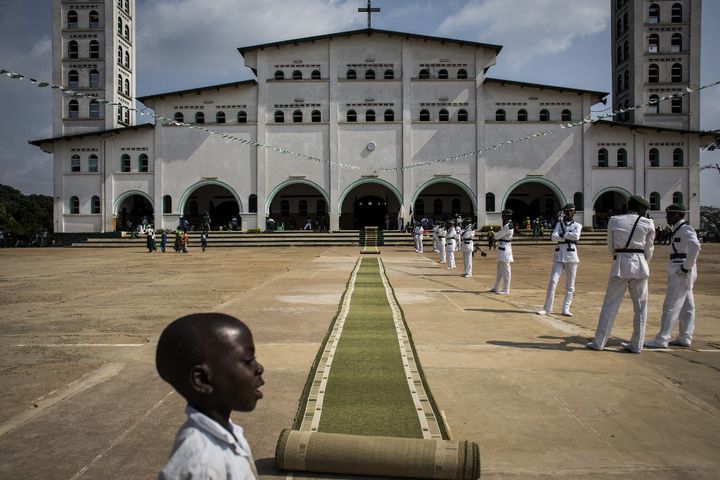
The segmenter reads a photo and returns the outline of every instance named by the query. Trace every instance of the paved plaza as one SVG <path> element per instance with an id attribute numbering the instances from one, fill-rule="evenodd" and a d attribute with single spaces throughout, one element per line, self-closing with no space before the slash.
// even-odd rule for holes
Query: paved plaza
<path id="1" fill-rule="evenodd" d="M 173 319 L 195 311 L 222 311 L 243 319 L 253 330 L 259 361 L 265 366 L 264 398 L 252 414 L 234 414 L 234 421 L 244 426 L 262 478 L 285 478 L 287 474 L 274 469 L 275 444 L 282 429 L 291 427 L 306 378 L 359 254 L 359 248 L 211 248 L 204 254 L 196 247 L 188 254 L 148 254 L 142 249 L 2 249 L 0 257 L 0 478 L 47 479 L 152 479 L 169 455 L 174 435 L 184 419 L 182 399 L 158 378 L 153 364 L 158 333 Z M 553 246 L 516 246 L 510 296 L 487 294 L 496 276 L 494 259 L 476 257 L 473 279 L 464 279 L 437 264 L 432 253 L 416 254 L 409 248 L 383 248 L 381 256 L 412 335 L 428 384 L 454 438 L 480 443 L 484 478 L 497 479 L 717 479 L 720 464 L 720 244 L 704 244 L 698 264 L 696 337 L 692 348 L 622 354 L 619 342 L 630 338 L 632 313 L 629 298 L 623 302 L 607 351 L 594 353 L 583 346 L 594 333 L 611 259 L 604 246 L 582 246 L 572 318 L 536 315 L 544 300 Z M 658 246 L 651 266 L 648 339 L 657 332 L 665 286 L 666 246 Z M 561 278 L 556 305 L 564 292 Z"/>

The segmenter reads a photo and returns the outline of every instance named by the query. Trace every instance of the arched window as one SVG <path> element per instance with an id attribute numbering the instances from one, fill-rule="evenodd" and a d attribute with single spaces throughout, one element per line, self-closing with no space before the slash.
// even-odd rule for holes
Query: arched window
<path id="1" fill-rule="evenodd" d="M 174 115 L 174 121 L 177 122 L 184 123 L 184 116 L 182 112 L 176 112 Z"/>
<path id="2" fill-rule="evenodd" d="M 311 73 L 311 79 L 314 80 L 320 80 L 321 78 L 321 72 L 318 70 L 313 70 Z"/>
<path id="3" fill-rule="evenodd" d="M 621 149 L 618 149 L 616 158 L 617 160 L 617 166 L 620 167 L 627 167 L 627 151 L 623 148 L 619 148 Z"/>
<path id="4" fill-rule="evenodd" d="M 77 100 L 71 100 L 68 105 L 69 107 L 69 118 L 71 119 L 75 119 L 79 118 L 79 104 Z"/>
<path id="5" fill-rule="evenodd" d="M 671 100 L 671 113 L 682 113 L 683 111 L 683 101 L 682 97 L 678 96 L 677 97 L 673 97 Z"/>
<path id="6" fill-rule="evenodd" d="M 91 213 L 93 214 L 97 214 L 101 213 L 100 208 L 100 197 L 98 196 L 92 196 L 91 199 Z"/>
<path id="7" fill-rule="evenodd" d="M 485 197 L 485 211 L 490 212 L 496 211 L 495 210 L 495 195 L 492 193 L 487 193 Z"/>
<path id="8" fill-rule="evenodd" d="M 504 109 L 498 109 L 495 114 L 495 120 L 498 121 L 506 121 L 506 113 Z"/>
<path id="9" fill-rule="evenodd" d="M 127 68 L 131 67 L 130 66 L 130 58 L 129 51 L 126 50 L 124 54 L 124 63 Z"/>
<path id="10" fill-rule="evenodd" d="M 675 148 L 673 152 L 673 166 L 676 167 L 680 167 L 684 166 L 684 157 L 683 150 L 679 148 Z"/>
<path id="11" fill-rule="evenodd" d="M 129 125 L 130 121 L 130 115 L 129 110 L 130 109 L 126 108 L 123 113 L 124 115 L 124 123 L 128 125 Z"/>
<path id="12" fill-rule="evenodd" d="M 117 106 L 117 121 L 119 122 L 123 122 L 123 107 L 121 106 Z"/>
<path id="13" fill-rule="evenodd" d="M 99 28 L 99 15 L 97 11 L 94 10 L 89 13 L 89 28 L 91 29 L 95 29 Z"/>
<path id="14" fill-rule="evenodd" d="M 683 80 L 683 68 L 681 64 L 680 63 L 676 63 L 672 65 L 671 70 L 671 81 L 674 82 L 682 82 Z"/>
<path id="15" fill-rule="evenodd" d="M 391 122 L 395 120 L 394 113 L 395 112 L 391 109 L 387 109 L 384 113 L 384 120 L 387 122 Z"/>
<path id="16" fill-rule="evenodd" d="M 197 112 L 195 115 L 195 123 L 198 124 L 204 124 L 205 122 L 205 117 L 203 112 Z"/>
<path id="17" fill-rule="evenodd" d="M 622 90 L 622 75 L 620 74 L 618 74 L 616 78 L 616 88 L 618 92 L 621 92 Z"/>
<path id="18" fill-rule="evenodd" d="M 425 214 L 425 210 L 424 201 L 421 199 L 417 199 L 415 203 L 415 214 L 418 215 L 423 215 Z"/>
<path id="19" fill-rule="evenodd" d="M 301 110 L 295 110 L 293 113 L 293 123 L 302 123 L 303 121 L 303 114 Z"/>
<path id="20" fill-rule="evenodd" d="M 654 211 L 660 210 L 660 199 L 661 201 L 660 194 L 657 192 L 651 192 L 649 196 L 650 208 L 650 210 L 656 210 Z"/>
<path id="21" fill-rule="evenodd" d="M 682 34 L 680 33 L 674 33 L 671 38 L 671 52 L 674 53 L 678 53 L 682 51 Z"/>
<path id="22" fill-rule="evenodd" d="M 430 121 L 430 114 L 428 110 L 426 109 L 422 109 L 420 112 L 419 116 L 419 120 L 422 121 Z"/>
<path id="23" fill-rule="evenodd" d="M 442 199 L 436 198 L 433 202 L 433 215 L 436 216 L 441 216 L 443 213 L 443 204 Z"/>
<path id="24" fill-rule="evenodd" d="M 100 57 L 100 45 L 98 41 L 96 40 L 92 40 L 89 44 L 89 55 L 91 59 L 99 59 Z"/>
<path id="25" fill-rule="evenodd" d="M 683 8 L 682 4 L 678 3 L 675 3 L 671 8 L 671 22 L 674 23 L 681 23 L 683 20 Z"/>
<path id="26" fill-rule="evenodd" d="M 598 167 L 607 167 L 608 165 L 608 152 L 605 148 L 601 148 L 598 152 Z"/>
<path id="27" fill-rule="evenodd" d="M 123 50 L 122 46 L 118 46 L 117 51 L 117 62 L 118 64 L 122 64 Z"/>
<path id="28" fill-rule="evenodd" d="M 226 116 L 224 112 L 221 111 L 216 113 L 216 123 L 221 124 L 227 123 L 226 122 Z"/>
<path id="29" fill-rule="evenodd" d="M 628 12 L 625 12 L 623 16 L 623 28 L 624 30 L 628 30 L 629 26 L 629 19 Z"/>
<path id="30" fill-rule="evenodd" d="M 79 214 L 79 198 L 76 196 L 71 196 L 69 200 L 69 202 L 70 214 Z"/>
<path id="31" fill-rule="evenodd" d="M 318 216 L 323 216 L 326 212 L 326 204 L 324 199 L 321 199 L 316 201 L 316 212 Z"/>
<path id="32" fill-rule="evenodd" d="M 356 122 L 357 120 L 357 115 L 356 111 L 351 109 L 352 110 L 348 110 L 346 118 L 347 122 Z"/>
<path id="33" fill-rule="evenodd" d="M 520 109 L 518 112 L 517 117 L 517 121 L 522 122 L 527 121 L 528 117 L 527 116 L 527 111 L 524 109 Z"/>
<path id="34" fill-rule="evenodd" d="M 78 59 L 79 57 L 79 51 L 78 42 L 73 40 L 68 43 L 68 58 L 71 59 Z"/>
<path id="35" fill-rule="evenodd" d="M 568 109 L 563 109 L 561 113 L 561 121 L 569 122 L 572 121 L 572 114 L 570 110 Z"/>
<path id="36" fill-rule="evenodd" d="M 244 111 L 239 111 L 237 115 L 237 122 L 240 123 L 247 123 L 248 121 L 247 113 Z"/>
<path id="37" fill-rule="evenodd" d="M 321 112 L 318 110 L 313 110 L 311 113 L 311 122 L 316 123 L 320 123 L 322 119 L 321 116 Z"/>
<path id="38" fill-rule="evenodd" d="M 76 154 L 71 156 L 71 172 L 80 172 L 81 170 L 81 160 L 79 155 Z"/>
<path id="39" fill-rule="evenodd" d="M 657 53 L 659 50 L 659 35 L 654 33 L 648 36 L 648 49 L 649 53 Z"/>
<path id="40" fill-rule="evenodd" d="M 466 69 L 459 69 L 457 73 L 457 78 L 460 79 L 466 79 L 468 78 L 468 74 Z"/>
<path id="41" fill-rule="evenodd" d="M 430 77 L 430 73 L 428 69 L 421 69 L 419 72 L 419 79 L 429 79 Z"/>
<path id="42" fill-rule="evenodd" d="M 257 195 L 252 193 L 249 197 L 248 202 L 248 209 L 250 213 L 256 213 L 257 211 Z"/>
<path id="43" fill-rule="evenodd" d="M 98 101 L 94 99 L 89 102 L 89 117 L 92 119 L 99 119 L 100 117 L 100 105 Z"/>
<path id="44" fill-rule="evenodd" d="M 148 172 L 149 170 L 149 159 L 147 154 L 141 154 L 138 159 L 138 171 L 141 172 Z"/>
<path id="45" fill-rule="evenodd" d="M 131 41 L 130 36 L 130 30 L 128 25 L 125 25 L 124 29 L 124 33 L 125 39 L 129 42 Z"/>
<path id="46" fill-rule="evenodd" d="M 624 80 L 623 85 L 625 90 L 629 89 L 630 87 L 630 77 L 629 70 L 625 70 L 624 73 Z"/>
<path id="47" fill-rule="evenodd" d="M 274 122 L 277 123 L 284 123 L 284 112 L 283 112 L 279 110 L 274 113 Z"/>
<path id="48" fill-rule="evenodd" d="M 657 148 L 653 148 L 649 150 L 648 159 L 650 168 L 651 167 L 659 167 L 660 163 L 660 158 L 659 151 Z"/>
<path id="49" fill-rule="evenodd" d="M 649 96 L 649 104 L 647 108 L 647 112 L 651 114 L 657 114 L 659 111 L 659 96 L 655 94 L 653 94 Z"/>
<path id="50" fill-rule="evenodd" d="M 307 200 L 301 199 L 298 203 L 298 214 L 302 216 L 307 216 L 308 212 L 308 204 Z"/>
<path id="51" fill-rule="evenodd" d="M 294 70 L 292 74 L 292 79 L 295 80 L 301 80 L 303 79 L 303 75 L 301 71 L 299 70 Z"/>
<path id="52" fill-rule="evenodd" d="M 281 202 L 281 215 L 285 216 L 289 216 L 290 210 L 289 202 L 287 199 L 283 199 Z"/>
<path id="53" fill-rule="evenodd" d="M 394 79 L 394 71 L 391 69 L 386 69 L 384 72 L 384 78 L 385 80 L 389 80 Z"/>
<path id="54" fill-rule="evenodd" d="M 623 43 L 624 49 L 624 59 L 625 61 L 629 60 L 630 52 L 629 47 L 629 43 L 627 40 Z"/>
<path id="55" fill-rule="evenodd" d="M 658 4 L 657 3 L 653 3 L 649 6 L 648 15 L 648 23 L 659 23 L 660 19 L 660 8 Z"/>
<path id="56" fill-rule="evenodd" d="M 354 80 L 357 79 L 357 72 L 353 69 L 349 69 L 346 74 L 346 79 L 350 80 Z"/>
<path id="57" fill-rule="evenodd" d="M 659 83 L 659 68 L 657 64 L 650 64 L 648 68 L 648 83 Z"/>
<path id="58" fill-rule="evenodd" d="M 274 77 L 275 80 L 284 80 L 285 76 L 284 77 L 284 72 L 280 70 L 279 70 L 275 72 Z"/>
<path id="59" fill-rule="evenodd" d="M 467 110 L 463 109 L 460 109 L 458 112 L 458 121 L 460 122 L 464 122 L 468 121 L 468 114 Z"/>
<path id="60" fill-rule="evenodd" d="M 619 36 L 622 32 L 622 25 L 621 18 L 618 17 L 616 21 L 616 27 L 617 35 Z"/>
<path id="61" fill-rule="evenodd" d="M 453 198 L 451 202 L 451 210 L 453 214 L 453 215 L 457 215 L 461 214 L 461 202 L 459 198 Z"/>
<path id="62" fill-rule="evenodd" d="M 439 121 L 445 122 L 449 121 L 449 114 L 448 110 L 444 109 L 441 109 L 439 112 Z"/>
<path id="63" fill-rule="evenodd" d="M 79 85 L 79 75 L 77 71 L 75 70 L 70 70 L 68 73 L 68 88 L 73 89 L 77 89 Z"/>
<path id="64" fill-rule="evenodd" d="M 616 51 L 616 63 L 618 63 L 618 64 L 622 62 L 623 54 L 622 46 L 620 45 L 618 45 Z"/>
<path id="65" fill-rule="evenodd" d="M 124 153 L 121 157 L 121 172 L 126 173 L 131 171 L 131 159 L 129 155 Z"/>
<path id="66" fill-rule="evenodd" d="M 100 87 L 100 74 L 98 70 L 96 69 L 92 69 L 89 73 L 89 84 L 90 88 L 95 88 L 95 89 Z"/>
<path id="67" fill-rule="evenodd" d="M 685 203 L 683 201 L 683 195 L 681 192 L 677 192 L 677 191 L 673 193 L 673 198 L 672 196 L 673 202 L 674 203 L 681 204 Z"/>
<path id="68" fill-rule="evenodd" d="M 449 77 L 449 75 L 448 70 L 444 69 L 442 69 L 438 71 L 438 78 L 441 79 L 448 79 Z"/>
<path id="69" fill-rule="evenodd" d="M 98 156 L 94 154 L 93 154 L 89 156 L 88 161 L 88 172 L 95 173 L 99 172 L 98 171 Z"/>
<path id="70" fill-rule="evenodd" d="M 374 110 L 370 109 L 366 111 L 365 117 L 365 121 L 368 122 L 375 122 L 376 118 L 376 114 Z"/>
<path id="71" fill-rule="evenodd" d="M 172 213 L 172 198 L 170 195 L 167 195 L 163 196 L 163 212 L 164 214 L 168 214 Z"/>
<path id="72" fill-rule="evenodd" d="M 130 84 L 128 79 L 125 79 L 124 82 L 124 92 L 126 96 L 130 96 Z"/>
<path id="73" fill-rule="evenodd" d="M 70 29 L 77 29 L 78 27 L 78 15 L 76 11 L 72 10 L 67 13 L 67 28 Z"/>
<path id="74" fill-rule="evenodd" d="M 550 114 L 548 110 L 546 109 L 542 109 L 539 113 L 539 120 L 542 122 L 546 122 L 550 121 Z"/>
<path id="75" fill-rule="evenodd" d="M 583 211 L 584 209 L 584 196 L 582 192 L 575 192 L 573 198 L 573 202 L 577 211 Z"/>
<path id="76" fill-rule="evenodd" d="M 118 35 L 122 35 L 123 31 L 123 25 L 122 18 L 118 18 L 117 27 L 117 33 Z"/>
<path id="77" fill-rule="evenodd" d="M 368 69 L 365 73 L 365 79 L 370 80 L 374 80 L 375 78 L 375 71 L 372 69 Z"/>

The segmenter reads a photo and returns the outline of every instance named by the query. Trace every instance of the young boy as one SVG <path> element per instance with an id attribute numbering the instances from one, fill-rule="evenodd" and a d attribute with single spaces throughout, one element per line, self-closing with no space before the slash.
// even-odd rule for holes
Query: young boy
<path id="1" fill-rule="evenodd" d="M 251 332 L 245 324 L 231 316 L 219 313 L 200 313 L 181 317 L 166 327 L 159 338 L 156 355 L 156 367 L 161 378 L 173 386 L 187 401 L 186 413 L 187 420 L 178 431 L 170 458 L 158 476 L 159 480 L 208 479 L 255 480 L 257 475 L 252 454 L 241 427 L 232 423 L 230 416 L 232 411 L 251 412 L 263 395 L 260 388 L 264 383 L 262 377 L 263 367 L 255 358 L 255 350 Z"/>

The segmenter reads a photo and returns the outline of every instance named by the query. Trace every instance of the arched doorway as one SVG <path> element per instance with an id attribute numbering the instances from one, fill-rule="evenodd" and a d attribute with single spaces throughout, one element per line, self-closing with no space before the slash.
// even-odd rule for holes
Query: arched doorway
<path id="1" fill-rule="evenodd" d="M 203 215 L 206 211 L 210 217 L 210 228 L 217 231 L 221 227 L 228 230 L 232 222 L 234 216 L 240 221 L 240 217 L 239 213 L 241 209 L 236 197 L 230 189 L 220 184 L 206 184 L 198 187 L 191 191 L 186 198 L 182 211 L 185 218 L 190 224 L 192 229 L 198 230 L 201 228 Z"/>
<path id="2" fill-rule="evenodd" d="M 313 184 L 294 182 L 279 187 L 269 198 L 268 214 L 275 222 L 275 227 L 279 229 L 290 230 L 303 229 L 309 220 L 314 230 L 318 229 L 327 230 L 329 226 L 329 220 L 327 204 L 327 199 L 321 190 Z"/>
<path id="3" fill-rule="evenodd" d="M 438 181 L 427 184 L 420 188 L 413 202 L 413 217 L 418 220 L 424 217 L 436 221 L 453 219 L 459 216 L 463 218 L 469 217 L 474 219 L 476 215 L 476 205 L 469 189 L 463 185 L 448 181 Z"/>
<path id="4" fill-rule="evenodd" d="M 149 224 L 154 224 L 154 209 L 151 201 L 145 194 L 137 193 L 130 193 L 120 201 L 116 210 L 118 224 L 119 230 L 131 230 L 142 224 L 145 218 Z"/>
<path id="5" fill-rule="evenodd" d="M 524 226 L 528 218 L 532 221 L 537 218 L 551 221 L 555 219 L 557 214 L 563 206 L 564 199 L 559 196 L 559 192 L 555 189 L 551 188 L 549 184 L 537 181 L 529 181 L 520 184 L 510 190 L 504 203 L 503 209 L 511 209 L 513 212 L 513 219 L 515 223 Z"/>
<path id="6" fill-rule="evenodd" d="M 390 187 L 390 185 L 376 181 L 371 181 L 357 184 L 347 190 L 341 201 L 341 212 L 339 224 L 341 230 L 350 230 L 361 229 L 367 226 L 375 226 L 385 229 L 387 220 L 390 229 L 397 229 L 397 217 L 401 207 L 398 192 Z"/>
<path id="7" fill-rule="evenodd" d="M 627 204 L 630 194 L 621 190 L 605 190 L 597 196 L 593 206 L 594 213 L 593 216 L 593 226 L 596 228 L 606 228 L 610 216 L 620 214 L 626 212 L 627 208 Z"/>

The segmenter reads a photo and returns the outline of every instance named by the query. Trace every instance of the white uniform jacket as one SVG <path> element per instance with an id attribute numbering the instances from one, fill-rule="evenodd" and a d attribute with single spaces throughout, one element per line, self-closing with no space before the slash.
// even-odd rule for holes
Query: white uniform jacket
<path id="1" fill-rule="evenodd" d="M 441 245 L 445 245 L 446 241 L 447 233 L 445 228 L 441 226 L 438 230 L 438 236 L 439 244 Z"/>
<path id="2" fill-rule="evenodd" d="M 473 239 L 475 234 L 474 230 L 470 229 L 465 229 L 462 234 L 461 247 L 461 252 L 466 253 L 472 253 L 473 249 Z"/>
<path id="3" fill-rule="evenodd" d="M 503 225 L 499 231 L 495 233 L 495 239 L 497 246 L 497 262 L 513 262 L 513 258 L 511 242 L 514 232 L 514 224 L 510 221 Z"/>
<path id="4" fill-rule="evenodd" d="M 679 272 L 681 267 L 690 272 L 695 266 L 701 247 L 699 240 L 695 231 L 689 224 L 685 223 L 685 220 L 681 220 L 671 227 L 674 233 L 669 246 L 669 254 L 668 273 L 673 274 Z"/>
<path id="5" fill-rule="evenodd" d="M 652 257 L 654 248 L 655 225 L 652 219 L 641 217 L 638 222 L 638 213 L 629 213 L 611 217 L 608 224 L 607 245 L 610 252 L 613 256 L 613 262 L 610 272 L 610 276 L 616 276 L 622 278 L 646 278 L 650 275 L 648 263 Z M 637 220 L 637 225 L 631 239 L 630 234 Z"/>
<path id="6" fill-rule="evenodd" d="M 446 231 L 447 241 L 449 243 L 454 240 L 456 242 L 455 244 L 456 250 L 457 248 L 458 233 L 458 229 L 456 226 L 452 226 Z"/>
<path id="7" fill-rule="evenodd" d="M 580 263 L 577 251 L 577 243 L 580 238 L 582 228 L 581 224 L 573 220 L 568 223 L 560 219 L 557 223 L 551 235 L 552 241 L 557 242 L 553 258 L 553 262 L 566 263 Z"/>

